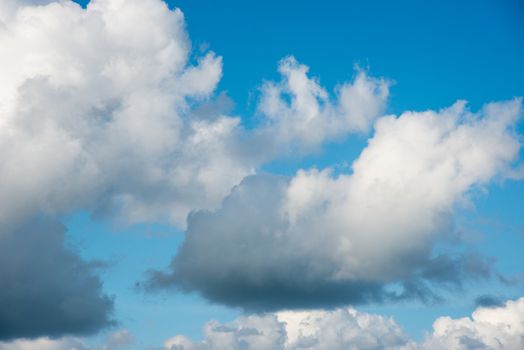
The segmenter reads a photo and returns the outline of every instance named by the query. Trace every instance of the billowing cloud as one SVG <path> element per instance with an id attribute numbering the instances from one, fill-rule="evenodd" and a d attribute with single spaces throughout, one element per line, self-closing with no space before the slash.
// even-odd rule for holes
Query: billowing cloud
<path id="1" fill-rule="evenodd" d="M 312 350 L 385 349 L 408 350 L 435 350 L 454 349 L 458 350 L 479 349 L 505 349 L 516 350 L 524 348 L 524 297 L 515 301 L 509 301 L 497 308 L 479 308 L 473 312 L 472 316 L 459 319 L 444 317 L 438 318 L 433 325 L 433 331 L 426 335 L 425 339 L 418 343 L 409 338 L 393 319 L 361 312 L 351 308 L 344 308 L 331 311 L 287 311 L 261 315 L 245 316 L 224 324 L 214 321 L 208 322 L 204 328 L 204 341 L 196 342 L 182 335 L 175 336 L 164 343 L 164 350 L 205 350 L 232 349 L 255 350 L 289 350 L 308 349 Z"/>
<path id="2" fill-rule="evenodd" d="M 249 349 L 265 350 L 302 349 L 328 349 L 332 350 L 345 349 L 400 349 L 408 346 L 411 342 L 399 326 L 391 319 L 376 315 L 365 314 L 350 308 L 331 311 L 314 310 L 310 311 L 287 311 L 263 315 L 256 315 L 241 317 L 229 323 L 222 324 L 216 321 L 211 321 L 204 326 L 204 340 L 200 342 L 194 342 L 184 336 L 176 336 L 166 341 L 164 345 L 165 349 L 174 350 Z"/>
<path id="3" fill-rule="evenodd" d="M 331 141 L 353 132 L 368 132 L 374 120 L 382 114 L 385 108 L 389 92 L 389 82 L 383 79 L 370 78 L 364 71 L 358 69 L 356 79 L 352 83 L 346 82 L 337 88 L 336 100 L 333 101 L 328 93 L 319 83 L 317 79 L 308 76 L 309 67 L 299 63 L 292 57 L 282 59 L 279 65 L 279 72 L 283 79 L 279 82 L 268 82 L 263 85 L 259 108 L 260 112 L 264 115 L 267 128 L 263 131 L 271 133 L 272 142 L 278 145 L 285 145 L 299 151 L 314 150 L 327 141 Z"/>
<path id="4" fill-rule="evenodd" d="M 209 98 L 221 76 L 221 58 L 209 53 L 189 63 L 190 44 L 185 31 L 183 15 L 179 10 L 170 11 L 161 0 L 94 0 L 84 9 L 70 1 L 54 2 L 44 6 L 24 6 L 0 30 L 0 45 L 9 55 L 0 55 L 0 71 L 3 78 L 0 87 L 0 152 L 3 162 L 0 172 L 1 223 L 22 219 L 35 212 L 56 213 L 68 212 L 78 207 L 97 211 L 112 207 L 130 221 L 165 220 L 181 225 L 191 208 L 205 208 L 217 203 L 243 177 L 253 171 L 250 163 L 235 160 L 235 135 L 240 119 L 216 115 L 205 120 L 187 117 L 193 103 Z"/>
<path id="5" fill-rule="evenodd" d="M 218 208 L 224 197 L 246 176 L 255 173 L 258 167 L 292 145 L 305 149 L 346 133 L 363 130 L 382 110 L 387 94 L 387 84 L 360 73 L 353 83 L 345 83 L 340 89 L 338 102 L 331 104 L 315 80 L 306 76 L 307 69 L 289 57 L 279 66 L 285 83 L 273 83 L 273 94 L 293 96 L 291 105 L 278 104 L 284 114 L 276 115 L 267 109 L 269 88 L 265 86 L 261 105 L 269 118 L 258 130 L 243 130 L 240 117 L 228 116 L 219 101 L 213 101 L 216 87 L 222 75 L 222 59 L 210 51 L 193 57 L 182 11 L 172 10 L 161 0 L 92 0 L 85 9 L 71 1 L 31 0 L 16 1 L 8 0 L 0 4 L 0 148 L 0 238 L 3 242 L 0 275 L 8 287 L 1 291 L 0 338 L 52 336 L 93 332 L 110 323 L 108 316 L 112 303 L 101 291 L 100 282 L 87 265 L 63 246 L 63 229 L 35 223 L 34 217 L 62 217 L 79 209 L 129 222 L 166 221 L 178 227 L 185 227 L 187 214 L 194 210 Z M 319 127 L 325 118 L 326 128 L 320 136 L 305 133 L 297 116 L 306 110 L 312 126 Z M 352 124 L 335 132 L 344 123 Z"/>
<path id="6" fill-rule="evenodd" d="M 454 208 L 468 201 L 469 195 L 496 177 L 504 177 L 521 149 L 514 126 L 522 112 L 520 99 L 510 101 L 489 104 L 477 113 L 470 112 L 462 101 L 442 111 L 407 112 L 398 117 L 388 116 L 378 119 L 375 125 L 375 133 L 353 165 L 351 174 L 334 175 L 328 170 L 301 170 L 292 178 L 261 175 L 246 178 L 224 201 L 220 210 L 195 212 L 189 217 L 186 237 L 167 272 L 153 272 L 149 283 L 152 288 L 175 286 L 186 291 L 198 291 L 212 301 L 259 310 L 333 305 L 424 294 L 424 283 L 455 283 L 469 275 L 489 277 L 489 265 L 483 259 L 470 255 L 435 255 L 432 248 L 439 235 L 449 231 Z M 388 291 L 384 286 L 402 284 L 399 292 L 398 285 Z"/>
<path id="7" fill-rule="evenodd" d="M 222 59 L 210 51 L 193 58 L 182 12 L 170 9 L 160 0 L 92 0 L 85 9 L 70 1 L 8 0 L 0 4 L 0 51 L 0 119 L 0 253 L 0 277 L 7 287 L 0 290 L 0 339 L 92 333 L 110 324 L 111 300 L 101 292 L 101 284 L 89 265 L 64 246 L 63 227 L 33 220 L 34 216 L 55 217 L 81 209 L 100 215 L 116 216 L 129 222 L 166 221 L 183 228 L 190 213 L 186 240 L 168 272 L 156 272 L 149 284 L 154 287 L 176 286 L 187 291 L 197 291 L 213 301 L 255 309 L 333 305 L 423 294 L 426 281 L 453 283 L 465 276 L 487 276 L 490 272 L 483 260 L 472 256 L 433 255 L 431 242 L 449 226 L 454 207 L 469 198 L 468 194 L 498 176 L 515 176 L 509 167 L 521 147 L 512 127 L 521 113 L 521 100 L 490 104 L 474 115 L 461 102 L 446 110 L 381 117 L 388 97 L 389 83 L 358 70 L 355 80 L 338 86 L 334 98 L 308 72 L 308 68 L 289 56 L 280 62 L 281 81 L 264 83 L 258 110 L 265 117 L 254 130 L 243 130 L 240 117 L 227 115 L 212 99 L 222 74 Z M 292 178 L 254 174 L 263 163 L 283 154 L 308 152 L 353 132 L 367 132 L 374 127 L 374 135 L 349 174 L 335 175 L 328 170 L 301 170 Z M 43 338 L 34 341 L 41 347 L 80 347 L 72 337 L 59 342 Z M 388 286 L 400 282 L 400 292 Z M 33 343 L 18 341 L 20 349 Z M 202 113 L 202 104 L 212 109 Z"/>
<path id="8" fill-rule="evenodd" d="M 92 0 L 85 9 L 70 1 L 52 2 L 44 6 L 28 6 L 50 2 L 36 1 L 10 4 L 14 11 L 0 28 L 0 47 L 8 54 L 0 55 L 0 156 L 3 162 L 0 172 L 0 224 L 19 221 L 36 212 L 51 214 L 67 212 L 80 208 L 101 213 L 117 213 L 129 222 L 166 221 L 184 228 L 187 214 L 194 209 L 215 209 L 234 185 L 291 144 L 318 145 L 330 137 L 364 129 L 382 110 L 387 94 L 387 84 L 360 73 L 354 83 L 346 83 L 339 89 L 340 100 L 335 106 L 328 103 L 326 94 L 315 81 L 306 76 L 306 68 L 288 57 L 279 68 L 287 83 L 265 88 L 261 104 L 271 120 L 258 130 L 246 133 L 238 117 L 225 116 L 219 108 L 204 116 L 194 113 L 194 107 L 210 100 L 222 73 L 222 59 L 211 52 L 190 60 L 190 44 L 181 10 L 170 10 L 162 0 Z M 292 94 L 292 104 L 285 107 L 279 94 Z M 322 134 L 312 135 L 306 129 L 316 129 Z"/>
<path id="9" fill-rule="evenodd" d="M 480 307 L 473 312 L 471 316 L 458 319 L 453 319 L 449 317 L 441 317 L 437 319 L 433 325 L 433 331 L 423 344 L 423 349 L 429 349 L 433 350 L 444 349 L 505 349 L 516 350 L 524 348 L 524 297 L 514 301 L 510 300 L 500 306 L 494 307 Z"/>
<path id="10" fill-rule="evenodd" d="M 35 219 L 10 232 L 0 232 L 0 279 L 2 287 L 0 291 L 0 340 L 19 338 L 34 338 L 42 336 L 56 337 L 71 334 L 91 334 L 115 323 L 111 320 L 113 305 L 112 299 L 102 293 L 102 283 L 93 271 L 94 265 L 83 261 L 72 251 L 64 246 L 64 236 L 65 230 L 62 225 L 42 219 Z"/>

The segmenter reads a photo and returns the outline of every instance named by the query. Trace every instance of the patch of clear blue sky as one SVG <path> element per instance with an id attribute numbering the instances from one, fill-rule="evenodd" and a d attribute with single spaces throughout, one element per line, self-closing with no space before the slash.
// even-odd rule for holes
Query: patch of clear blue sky
<path id="1" fill-rule="evenodd" d="M 196 56 L 202 50 L 211 49 L 224 58 L 223 76 L 218 91 L 226 91 L 235 104 L 233 113 L 242 116 L 244 124 L 250 128 L 256 121 L 256 104 L 259 85 L 265 80 L 279 79 L 276 69 L 279 59 L 292 54 L 301 62 L 311 67 L 311 74 L 318 77 L 322 85 L 329 89 L 353 77 L 355 64 L 369 70 L 371 75 L 385 77 L 394 81 L 388 112 L 398 114 L 405 110 L 439 109 L 450 105 L 459 99 L 468 100 L 472 109 L 476 110 L 484 103 L 524 95 L 524 3 L 520 0 L 378 0 L 356 1 L 329 0 L 319 1 L 304 0 L 298 1 L 271 0 L 257 1 L 223 0 L 167 0 L 170 7 L 178 7 L 184 12 L 189 33 Z M 67 222 L 73 242 L 81 242 L 80 249 L 85 258 L 104 258 L 114 263 L 103 274 L 106 290 L 116 295 L 117 316 L 125 327 L 130 328 L 145 345 L 157 345 L 167 337 L 182 333 L 198 338 L 202 324 L 210 318 L 229 320 L 239 312 L 208 304 L 197 297 L 177 294 L 149 296 L 134 292 L 133 286 L 147 268 L 165 266 L 183 238 L 182 233 L 165 226 L 155 225 L 116 229 L 109 224 L 92 221 L 87 213 L 76 213 Z M 524 259 L 520 255 L 524 247 L 524 184 L 515 180 L 489 186 L 488 193 L 475 200 L 475 207 L 463 213 L 457 221 L 470 235 L 471 246 L 483 253 L 497 258 L 495 265 L 503 272 L 510 274 L 522 271 Z M 393 315 L 409 332 L 418 337 L 429 328 L 434 318 L 441 315 L 464 316 L 472 310 L 475 293 L 487 292 L 508 297 L 516 297 L 523 284 L 512 287 L 486 283 L 455 295 L 448 302 L 430 307 L 414 303 L 383 306 L 370 306 L 363 309 Z M 286 174 L 293 174 L 297 168 L 315 166 L 320 168 L 336 164 L 343 166 L 354 159 L 365 144 L 365 138 L 353 138 L 326 146 L 323 151 L 299 160 L 281 160 L 267 166 L 262 170 Z M 523 135 L 524 129 L 522 122 L 518 129 Z M 144 230 L 155 233 L 151 235 L 144 234 Z M 87 1 L 77 1 L 84 6 Z"/>

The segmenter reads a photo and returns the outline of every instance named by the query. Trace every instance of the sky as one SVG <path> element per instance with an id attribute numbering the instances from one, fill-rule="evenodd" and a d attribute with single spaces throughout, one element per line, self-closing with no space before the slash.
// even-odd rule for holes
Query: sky
<path id="1" fill-rule="evenodd" d="M 157 350 L 276 349 L 524 349 L 524 162 L 524 103 L 524 5 L 520 0 L 435 1 L 339 1 L 79 0 L 5 0 L 0 3 L 0 280 L 0 350 L 51 349 L 66 350 L 139 349 Z"/>

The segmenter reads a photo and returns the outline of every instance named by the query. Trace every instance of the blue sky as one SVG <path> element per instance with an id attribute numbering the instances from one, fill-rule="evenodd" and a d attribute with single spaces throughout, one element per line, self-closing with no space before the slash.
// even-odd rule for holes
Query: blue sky
<path id="1" fill-rule="evenodd" d="M 235 233 L 238 227 L 259 232 L 241 217 L 251 218 L 250 206 L 266 214 L 280 201 L 260 193 L 275 191 L 300 177 L 300 170 L 333 168 L 329 180 L 308 172 L 320 185 L 319 201 L 340 192 L 345 180 L 360 172 L 349 166 L 374 144 L 369 139 L 389 140 L 387 125 L 380 132 L 372 124 L 391 113 L 397 118 L 407 111 L 432 111 L 440 121 L 447 117 L 439 111 L 465 99 L 468 106 L 442 140 L 464 125 L 472 128 L 472 137 L 466 141 L 472 160 L 480 153 L 479 165 L 459 176 L 467 185 L 454 181 L 422 185 L 421 204 L 413 206 L 413 214 L 433 192 L 450 193 L 452 200 L 436 203 L 428 220 L 419 226 L 388 227 L 402 238 L 402 231 L 416 232 L 406 237 L 406 246 L 429 234 L 423 248 L 391 259 L 403 272 L 393 276 L 368 277 L 385 288 L 406 288 L 405 281 L 427 286 L 440 297 L 389 299 L 385 294 L 359 302 L 342 297 L 343 302 L 332 302 L 320 292 L 317 301 L 306 298 L 300 309 L 326 309 L 354 306 L 359 312 L 391 316 L 415 343 L 428 339 L 434 320 L 442 316 L 458 318 L 472 314 L 482 296 L 503 302 L 523 297 L 524 214 L 523 149 L 511 145 L 523 142 L 522 101 L 517 100 L 520 118 L 496 131 L 506 104 L 492 114 L 479 112 L 486 103 L 511 100 L 524 94 L 524 4 L 517 0 L 443 1 L 244 1 L 168 0 L 169 10 L 143 11 L 161 0 L 130 0 L 110 11 L 104 6 L 117 0 L 97 0 L 120 35 L 106 40 L 95 20 L 82 22 L 81 13 L 91 8 L 87 1 L 77 1 L 83 8 L 69 7 L 62 13 L 71 16 L 60 25 L 45 27 L 45 45 L 31 30 L 16 32 L 27 23 L 11 14 L 39 3 L 51 8 L 48 0 L 0 7 L 0 30 L 8 29 L 4 40 L 23 63 L 0 62 L 14 78 L 5 83 L 5 120 L 23 120 L 8 126 L 17 135 L 44 135 L 15 142 L 1 133 L 18 150 L 12 154 L 0 148 L 7 164 L 24 164 L 0 172 L 7 184 L 1 193 L 23 199 L 5 201 L 14 209 L 0 218 L 9 231 L 39 215 L 62 223 L 66 229 L 64 246 L 85 261 L 101 261 L 103 266 L 95 271 L 102 285 L 96 292 L 112 297 L 115 324 L 51 334 L 32 329 L 25 335 L 0 338 L 0 350 L 19 338 L 79 339 L 86 349 L 101 343 L 116 330 L 125 328 L 134 339 L 122 348 L 151 350 L 179 333 L 197 342 L 205 336 L 201 328 L 211 319 L 226 324 L 239 317 L 293 308 L 272 278 L 264 279 L 267 273 L 279 276 L 281 260 L 299 268 L 307 260 L 324 267 L 325 254 L 308 247 L 312 255 L 289 260 L 286 252 L 268 256 L 269 262 L 241 263 L 239 268 L 217 262 L 226 277 L 208 285 L 214 248 L 226 259 L 245 232 Z M 268 112 L 262 106 L 271 82 L 280 90 L 284 105 L 297 96 L 279 68 L 299 73 L 302 64 L 310 68 L 307 77 L 326 90 L 330 98 L 315 97 L 321 118 L 337 108 L 342 86 L 364 74 L 372 96 L 363 102 L 379 106 L 366 128 L 339 125 L 325 132 L 318 143 L 310 129 L 278 121 L 266 128 L 266 119 L 294 113 L 291 108 Z M 230 120 L 238 116 L 240 136 L 193 151 L 171 141 L 178 138 L 186 145 L 196 136 L 183 134 L 194 126 L 190 120 Z M 139 36 L 147 25 L 154 27 L 161 35 L 192 44 L 182 68 L 158 68 L 140 57 L 161 57 L 154 46 Z M 258 277 L 271 296 L 248 305 L 229 299 L 252 286 L 229 278 L 235 273 Z M 427 262 L 440 253 L 457 259 L 457 272 L 438 270 L 436 278 L 426 277 L 439 267 Z M 146 170 L 157 167 L 173 175 L 185 170 L 201 184 L 172 185 L 169 178 Z M 44 138 L 55 124 L 73 138 L 58 146 Z M 306 238 L 331 229 L 330 222 L 304 222 Z M 210 52 L 216 53 L 195 80 L 180 78 L 191 66 L 204 67 L 203 57 Z M 154 19 L 143 26 L 127 23 L 128 7 Z M 251 219 L 278 233 L 282 224 L 270 214 Z M 99 133 L 98 123 L 109 114 L 108 122 L 129 115 L 126 123 Z M 243 244 L 253 244 L 252 255 L 258 256 L 256 246 L 277 249 L 255 234 Z M 388 244 L 377 237 L 373 252 L 389 253 Z M 86 151 L 69 163 L 66 150 L 78 147 Z M 397 261 L 411 258 L 422 264 L 418 272 Z M 48 19 L 44 27 L 60 16 L 51 11 L 33 16 Z M 454 159 L 460 169 L 470 166 L 468 155 Z M 213 116 L 200 117 L 192 112 L 204 105 Z M 210 245 L 187 238 L 209 234 Z M 476 119 L 496 120 L 492 132 Z M 176 8 L 182 11 L 184 20 L 170 22 Z M 127 77 L 135 70 L 159 78 Z M 383 103 L 378 91 L 383 82 L 389 92 Z M 106 72 L 124 83 L 106 84 Z M 131 64 L 118 71 L 118 57 L 126 64 L 128 51 Z M 11 107 L 8 93 L 11 86 L 18 100 Z M 297 277 L 297 289 L 314 289 Z M 398 169 L 412 169 L 410 155 Z M 317 286 L 329 282 L 306 274 Z M 63 120 L 70 117 L 80 126 L 76 130 Z M 189 173 L 208 166 L 214 173 Z M 175 110 L 181 122 L 164 116 Z M 231 221 L 230 211 L 238 212 L 238 224 Z M 117 40 L 133 42 L 124 51 Z M 385 149 L 377 155 L 397 160 Z M 25 115 L 42 115 L 42 124 Z M 157 143 L 176 150 L 165 154 Z M 388 222 L 387 211 L 374 220 Z M 286 242 L 289 253 L 300 247 Z M 415 128 L 405 134 L 409 140 L 419 129 Z M 438 158 L 445 164 L 450 149 Z M 361 227 L 352 222 L 335 227 Z M 39 76 L 49 77 L 49 83 L 38 82 Z M 308 215 L 321 217 L 313 206 Z M 293 55 L 297 63 L 280 60 Z M 166 67 L 179 56 L 175 54 L 165 63 Z M 20 185 L 12 178 L 30 179 Z M 170 27 L 188 34 L 169 33 Z M 405 137 L 398 129 L 393 139 Z M 28 255 L 27 264 L 39 264 Z M 78 109 L 65 101 L 78 101 Z M 463 142 L 460 135 L 449 144 Z M 420 272 L 421 280 L 408 280 Z M 60 130 L 52 140 L 62 140 Z M 0 311 L 0 321 L 10 322 Z M 220 100 L 232 105 L 222 109 Z M 194 89 L 181 93 L 186 84 Z M 441 146 L 436 142 L 427 153 Z M 199 233 L 202 226 L 212 233 Z M 41 52 L 59 52 L 54 57 Z M 319 121 L 319 130 L 329 122 Z M 362 234 L 370 238 L 374 230 Z"/>

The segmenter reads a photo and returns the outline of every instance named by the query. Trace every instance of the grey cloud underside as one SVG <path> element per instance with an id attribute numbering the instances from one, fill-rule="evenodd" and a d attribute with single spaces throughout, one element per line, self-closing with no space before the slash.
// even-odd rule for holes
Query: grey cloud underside
<path id="1" fill-rule="evenodd" d="M 42 336 L 56 337 L 71 334 L 91 334 L 113 324 L 111 317 L 113 306 L 113 300 L 102 293 L 102 283 L 93 270 L 93 265 L 83 261 L 72 251 L 64 247 L 64 228 L 61 224 L 42 219 L 35 219 L 10 232 L 0 232 L 0 279 L 1 283 L 0 294 L 0 340 L 7 340 L 17 338 L 34 338 Z"/>
<path id="2" fill-rule="evenodd" d="M 331 278 L 341 266 L 335 259 L 331 259 L 332 242 L 319 240 L 314 246 L 305 247 L 285 237 L 285 233 L 289 228 L 289 222 L 282 220 L 279 210 L 282 206 L 283 192 L 290 182 L 289 178 L 265 174 L 247 177 L 224 202 L 222 208 L 217 212 L 203 211 L 194 213 L 189 218 L 186 239 L 173 259 L 168 271 L 150 271 L 146 286 L 150 291 L 174 287 L 186 292 L 197 291 L 209 300 L 231 306 L 238 306 L 251 311 L 260 311 L 325 307 L 330 308 L 342 305 L 417 299 L 427 302 L 442 300 L 435 286 L 460 289 L 463 282 L 473 278 L 487 279 L 492 275 L 489 261 L 475 254 L 445 254 L 430 256 L 428 251 L 417 251 L 397 258 L 397 268 L 403 269 L 407 266 L 414 266 L 405 275 L 396 279 L 394 288 L 391 281 L 361 278 L 336 280 Z"/>
<path id="3" fill-rule="evenodd" d="M 501 298 L 497 296 L 486 294 L 488 295 L 482 295 L 478 296 L 475 300 L 475 304 L 480 307 L 499 307 L 504 305 L 504 300 Z"/>
<path id="4" fill-rule="evenodd" d="M 375 133 L 366 147 L 352 165 L 352 173 L 335 175 L 329 170 L 300 170 L 292 177 L 257 175 L 246 177 L 231 193 L 216 211 L 197 211 L 189 216 L 186 237 L 167 271 L 152 271 L 147 285 L 150 290 L 174 286 L 185 291 L 196 291 L 212 301 L 259 311 L 286 308 L 323 307 L 414 298 L 431 301 L 440 299 L 438 285 L 446 289 L 460 289 L 464 282 L 472 278 L 491 278 L 491 261 L 472 252 L 465 252 L 455 245 L 439 253 L 435 248 L 453 228 L 454 210 L 462 203 L 467 202 L 470 195 L 496 177 L 503 177 L 520 150 L 519 139 L 512 129 L 522 112 L 520 99 L 511 101 L 489 104 L 477 113 L 471 113 L 461 101 L 442 111 L 407 112 L 398 117 L 390 116 L 379 118 L 375 124 Z"/>

